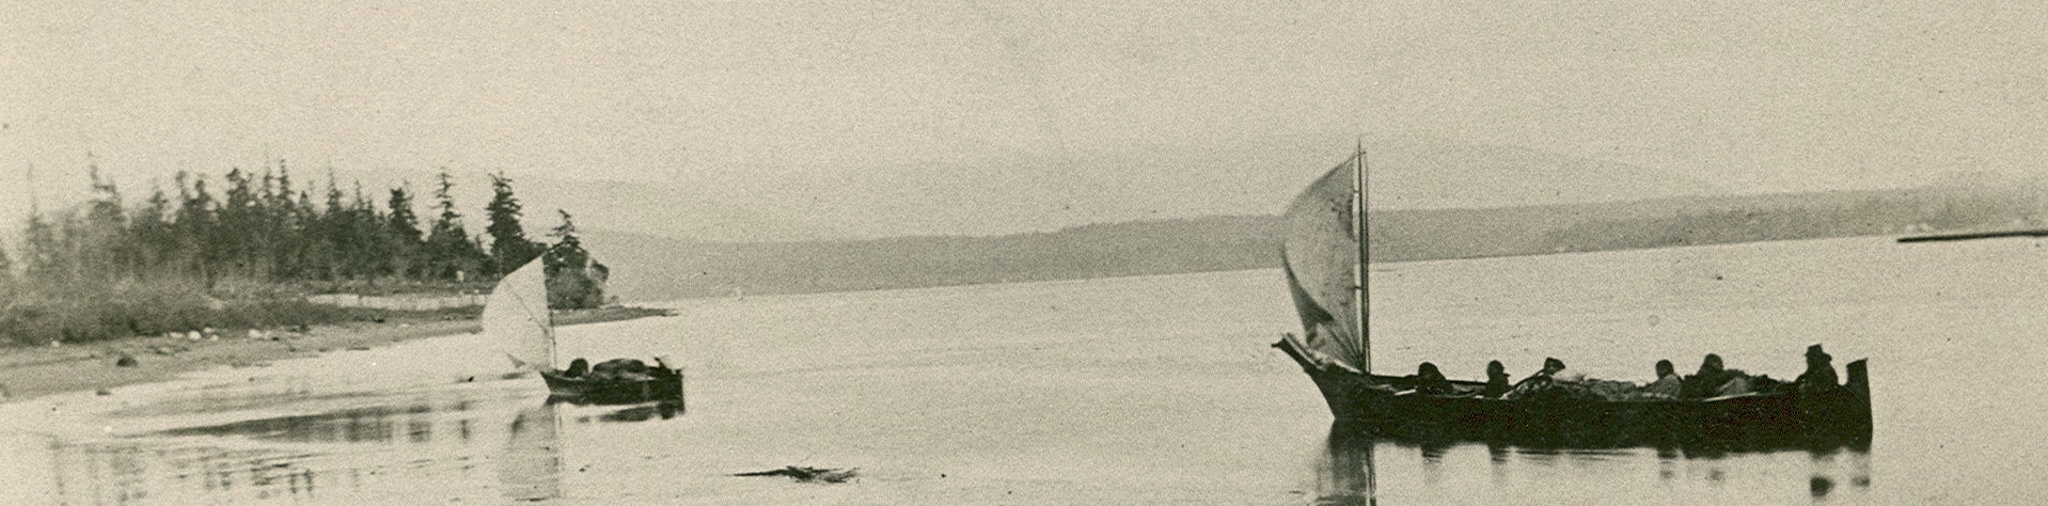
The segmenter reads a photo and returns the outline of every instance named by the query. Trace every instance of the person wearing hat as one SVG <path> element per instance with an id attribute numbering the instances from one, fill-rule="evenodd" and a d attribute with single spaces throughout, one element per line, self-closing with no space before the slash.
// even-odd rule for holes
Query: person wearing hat
<path id="1" fill-rule="evenodd" d="M 1556 375 L 1561 372 L 1569 372 L 1566 366 L 1561 360 L 1554 358 L 1546 358 L 1542 368 L 1521 381 L 1517 382 L 1503 398 L 1512 399 L 1521 398 L 1546 388 L 1561 380 Z M 1583 375 L 1574 373 L 1578 378 L 1583 379 Z"/>
<path id="2" fill-rule="evenodd" d="M 1497 360 L 1493 360 L 1487 366 L 1488 382 L 1482 394 L 1487 398 L 1500 398 L 1510 391 L 1512 387 L 1509 381 L 1509 376 L 1505 370 L 1504 364 Z"/>
<path id="3" fill-rule="evenodd" d="M 1415 388 L 1418 393 L 1429 395 L 1447 395 L 1455 393 L 1455 388 L 1433 363 L 1424 362 L 1419 365 L 1417 374 L 1415 378 Z"/>
<path id="4" fill-rule="evenodd" d="M 1807 369 L 1794 381 L 1799 391 L 1804 392 L 1816 392 L 1832 390 L 1840 387 L 1839 380 L 1831 363 L 1832 357 L 1824 352 L 1820 344 L 1813 344 L 1806 350 Z"/>
<path id="5" fill-rule="evenodd" d="M 1553 381 L 1572 383 L 1584 381 L 1587 378 L 1585 374 L 1574 370 L 1570 370 L 1562 361 L 1554 358 L 1547 358 L 1544 369 Z"/>
<path id="6" fill-rule="evenodd" d="M 1655 364 L 1655 371 L 1658 379 L 1644 388 L 1645 392 L 1659 396 L 1675 398 L 1679 396 L 1682 390 L 1682 379 L 1675 371 L 1675 366 L 1670 360 L 1661 360 Z"/>
<path id="7" fill-rule="evenodd" d="M 1717 354 L 1710 353 L 1705 356 L 1701 365 L 1695 374 L 1686 378 L 1682 385 L 1681 398 L 1696 399 L 1716 396 L 1724 385 L 1730 380 L 1730 374 L 1725 370 L 1723 359 Z"/>

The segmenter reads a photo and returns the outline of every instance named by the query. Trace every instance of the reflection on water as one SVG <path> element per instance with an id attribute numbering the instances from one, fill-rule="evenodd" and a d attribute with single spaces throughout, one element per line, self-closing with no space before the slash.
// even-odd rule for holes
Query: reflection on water
<path id="1" fill-rule="evenodd" d="M 1369 434 L 1338 423 L 1331 426 L 1326 442 L 1320 469 L 1316 505 L 1376 505 L 1375 439 Z"/>
<path id="2" fill-rule="evenodd" d="M 4 454 L 32 472 L 9 478 L 11 489 L 0 498 L 35 499 L 27 503 L 114 504 L 169 504 L 258 502 L 409 503 L 419 490 L 445 494 L 472 489 L 519 501 L 547 500 L 563 496 L 562 410 L 577 408 L 536 401 L 506 418 L 499 409 L 481 409 L 475 399 L 446 402 L 425 402 L 332 409 L 313 414 L 280 416 L 168 429 L 101 440 L 68 442 L 53 436 L 21 435 L 5 439 Z M 603 407 L 596 418 L 607 423 L 674 419 L 681 410 L 671 404 Z"/>
<path id="3" fill-rule="evenodd" d="M 682 404 L 678 401 L 661 401 L 653 404 L 626 408 L 601 415 L 597 419 L 602 422 L 643 422 L 657 417 L 663 420 L 671 419 L 681 412 Z M 587 421 L 586 417 L 580 421 Z"/>
<path id="4" fill-rule="evenodd" d="M 555 404 L 548 403 L 520 411 L 510 427 L 510 435 L 505 453 L 504 464 L 500 469 L 500 489 L 505 497 L 517 500 L 536 501 L 561 497 L 561 479 L 562 461 L 558 444 L 560 427 Z"/>
<path id="5" fill-rule="evenodd" d="M 1851 444 L 1804 448 L 1742 448 L 1712 447 L 1594 448 L 1520 447 L 1500 443 L 1428 441 L 1424 442 L 1375 435 L 1369 430 L 1338 423 L 1331 426 L 1316 467 L 1317 481 L 1315 505 L 1370 505 L 1389 492 L 1384 487 L 1424 491 L 1424 502 L 1442 502 L 1442 498 L 1473 499 L 1459 491 L 1460 454 L 1483 450 L 1489 485 L 1496 489 L 1511 490 L 1528 486 L 1531 480 L 1543 480 L 1575 471 L 1622 472 L 1632 464 L 1653 456 L 1658 481 L 1673 490 L 1699 485 L 1718 488 L 1738 473 L 1755 471 L 1755 460 L 1801 459 L 1811 464 L 1785 478 L 1803 480 L 1812 499 L 1868 493 L 1871 470 L 1868 444 Z"/>
<path id="6" fill-rule="evenodd" d="M 2027 383 L 2048 352 L 2034 337 L 2047 324 L 2048 248 L 2033 243 L 1963 244 L 1911 249 L 1865 239 L 1401 264 L 1375 280 L 1377 361 L 1406 364 L 1530 364 L 1555 355 L 1595 375 L 1630 379 L 1655 359 L 1718 353 L 1752 371 L 1790 375 L 1802 366 L 1796 351 L 1814 341 L 1871 359 L 1876 429 L 1882 448 L 1633 447 L 1591 450 L 1477 442 L 1397 441 L 1331 431 L 1325 403 L 1291 360 L 1265 345 L 1299 325 L 1277 270 L 682 303 L 679 317 L 562 328 L 575 356 L 670 354 L 691 361 L 691 409 L 557 405 L 537 411 L 546 392 L 534 377 L 497 381 L 485 336 L 454 336 L 119 389 L 112 396 L 83 395 L 0 404 L 0 504 L 499 504 L 539 497 L 549 504 L 1799 504 L 2048 504 L 2047 469 L 2035 421 L 2048 405 L 2042 396 L 1996 395 Z M 866 481 L 830 487 L 728 475 L 789 465 L 863 468 Z"/>
<path id="7" fill-rule="evenodd" d="M 427 417 L 437 410 L 432 406 L 421 404 L 399 407 L 385 406 L 345 409 L 309 415 L 288 416 L 242 421 L 215 425 L 172 429 L 158 432 L 157 436 L 239 436 L 272 441 L 295 442 L 338 442 L 357 443 L 390 442 L 401 437 L 415 443 L 432 442 L 433 422 Z M 444 408 L 449 411 L 467 411 L 470 405 L 467 401 Z"/>

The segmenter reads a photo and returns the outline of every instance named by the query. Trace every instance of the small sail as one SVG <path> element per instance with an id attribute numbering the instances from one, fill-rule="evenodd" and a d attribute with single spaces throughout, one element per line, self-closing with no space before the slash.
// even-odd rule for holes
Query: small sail
<path id="1" fill-rule="evenodd" d="M 555 345 L 552 332 L 551 315 L 547 305 L 544 264 L 537 258 L 501 279 L 487 301 L 480 319 L 484 332 L 497 339 L 516 367 L 549 370 L 555 367 L 554 360 Z"/>
<path id="2" fill-rule="evenodd" d="M 1352 189 L 1354 184 L 1355 157 L 1329 171 L 1297 196 L 1284 215 L 1283 247 L 1284 267 L 1306 335 L 1303 343 L 1312 351 L 1353 370 L 1361 370 L 1359 362 L 1364 355 L 1354 308 L 1354 272 L 1359 262 L 1359 245 L 1352 215 Z"/>

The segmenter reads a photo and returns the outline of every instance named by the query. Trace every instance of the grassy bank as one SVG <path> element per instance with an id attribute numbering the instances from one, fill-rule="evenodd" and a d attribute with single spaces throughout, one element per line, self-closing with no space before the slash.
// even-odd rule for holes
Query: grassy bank
<path id="1" fill-rule="evenodd" d="M 118 396 L 117 386 L 165 381 L 187 371 L 219 367 L 256 367 L 277 360 L 376 347 L 411 340 L 481 331 L 474 316 L 451 314 L 393 315 L 381 321 L 361 321 L 313 325 L 301 330 L 266 332 L 262 338 L 224 336 L 217 340 L 156 336 L 57 346 L 17 346 L 0 349 L 0 400 L 21 400 L 60 392 L 96 391 Z M 559 312 L 555 319 L 559 326 L 669 315 L 665 309 L 613 307 L 598 309 Z M 134 360 L 127 366 L 120 365 L 123 357 Z"/>
<path id="2" fill-rule="evenodd" d="M 156 336 L 214 329 L 218 332 L 251 329 L 300 329 L 312 326 L 354 322 L 376 322 L 397 319 L 433 320 L 473 318 L 480 309 L 472 307 L 428 312 L 339 307 L 310 303 L 298 294 L 276 288 L 207 291 L 179 284 L 127 285 L 109 287 L 79 287 L 13 291 L 13 296 L 0 299 L 0 342 L 10 346 L 89 343 L 141 336 Z"/>

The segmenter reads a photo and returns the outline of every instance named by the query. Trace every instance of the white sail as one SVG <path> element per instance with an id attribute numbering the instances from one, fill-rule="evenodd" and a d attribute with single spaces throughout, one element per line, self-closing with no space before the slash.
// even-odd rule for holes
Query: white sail
<path id="1" fill-rule="evenodd" d="M 504 352 L 512 359 L 515 367 L 548 370 L 554 369 L 555 348 L 551 317 L 547 303 L 544 264 L 537 258 L 502 278 L 489 297 L 480 319 L 484 332 L 500 342 Z"/>
<path id="2" fill-rule="evenodd" d="M 1361 333 L 1354 293 L 1360 250 L 1352 208 L 1358 156 L 1326 173 L 1295 198 L 1284 216 L 1283 258 L 1286 272 L 1306 334 L 1304 344 L 1322 357 L 1354 370 L 1364 371 L 1369 366 L 1368 341 Z"/>

